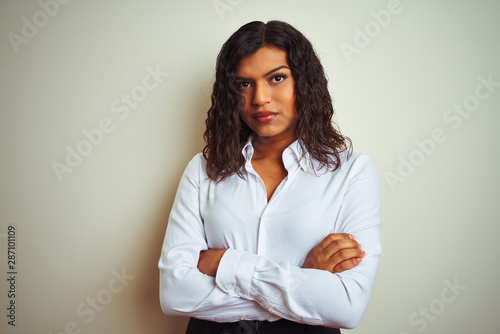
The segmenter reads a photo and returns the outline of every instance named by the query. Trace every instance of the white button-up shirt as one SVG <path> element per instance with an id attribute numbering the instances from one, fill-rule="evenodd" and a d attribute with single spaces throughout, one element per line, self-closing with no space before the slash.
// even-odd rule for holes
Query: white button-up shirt
<path id="1" fill-rule="evenodd" d="M 283 318 L 298 322 L 331 327 L 352 328 L 358 324 L 367 306 L 374 283 L 381 252 L 380 235 L 381 216 L 379 179 L 374 166 L 367 155 L 354 152 L 347 161 L 345 152 L 341 152 L 342 162 L 341 168 L 335 171 L 317 170 L 318 164 L 307 155 L 303 157 L 297 140 L 283 152 L 283 161 L 288 173 L 268 202 L 264 183 L 252 167 L 251 161 L 254 150 L 250 139 L 242 151 L 246 161 L 242 179 L 237 174 L 217 183 L 207 178 L 205 160 L 201 154 L 196 155 L 188 165 L 181 179 L 169 220 L 159 263 L 160 273 L 160 300 L 163 311 L 168 314 L 190 316 L 218 322 L 235 322 L 241 319 L 274 321 Z M 308 253 L 330 233 L 352 233 L 366 254 L 362 262 L 354 268 L 337 274 L 322 270 L 301 268 Z M 208 249 L 227 249 L 220 262 L 215 278 L 201 273 L 197 268 L 200 251 Z"/>

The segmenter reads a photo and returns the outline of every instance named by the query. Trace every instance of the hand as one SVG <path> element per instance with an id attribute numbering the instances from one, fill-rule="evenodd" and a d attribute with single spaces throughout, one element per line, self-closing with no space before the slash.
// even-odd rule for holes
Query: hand
<path id="1" fill-rule="evenodd" d="M 310 251 L 305 260 L 303 268 L 311 268 L 329 271 L 333 273 L 337 273 L 345 271 L 357 266 L 365 255 L 365 253 L 358 242 L 354 240 L 354 236 L 344 233 L 335 233 L 329 235 Z"/>
<path id="2" fill-rule="evenodd" d="M 220 250 L 213 249 L 209 249 L 201 252 L 200 251 L 200 255 L 197 267 L 198 267 L 198 270 L 204 274 L 214 277 L 216 276 L 217 270 L 221 259 L 226 250 L 227 249 L 218 249 Z"/>

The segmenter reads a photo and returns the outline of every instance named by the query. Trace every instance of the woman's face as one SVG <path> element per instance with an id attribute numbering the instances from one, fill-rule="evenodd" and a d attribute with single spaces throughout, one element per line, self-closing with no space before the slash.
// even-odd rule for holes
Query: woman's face
<path id="1" fill-rule="evenodd" d="M 264 46 L 255 53 L 244 57 L 238 65 L 236 76 L 236 86 L 245 99 L 245 104 L 240 113 L 243 120 L 256 134 L 259 140 L 266 142 L 281 140 L 295 141 L 295 128 L 298 116 L 295 105 L 295 82 L 288 64 L 286 52 L 274 46 Z"/>

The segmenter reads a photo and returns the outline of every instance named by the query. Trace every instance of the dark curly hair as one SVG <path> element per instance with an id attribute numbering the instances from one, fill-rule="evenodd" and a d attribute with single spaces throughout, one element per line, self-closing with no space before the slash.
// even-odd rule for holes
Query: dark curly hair
<path id="1" fill-rule="evenodd" d="M 279 21 L 270 21 L 266 23 L 255 21 L 246 24 L 237 30 L 224 44 L 217 58 L 216 75 L 211 98 L 211 106 L 207 113 L 205 137 L 206 144 L 202 152 L 207 162 L 207 175 L 211 180 L 220 181 L 234 174 L 241 176 L 245 160 L 241 151 L 252 131 L 241 118 L 240 114 L 245 102 L 236 85 L 236 75 L 237 67 L 241 59 L 256 52 L 265 45 L 273 45 L 287 52 L 287 60 L 295 82 L 296 109 L 298 116 L 295 132 L 303 151 L 309 153 L 311 157 L 319 162 L 321 167 L 327 167 L 333 170 L 340 168 L 340 151 L 346 150 L 349 156 L 352 152 L 351 140 L 343 135 L 333 126 L 332 119 L 334 112 L 331 97 L 328 90 L 326 77 L 321 63 L 310 42 L 297 30 L 287 23 Z"/>

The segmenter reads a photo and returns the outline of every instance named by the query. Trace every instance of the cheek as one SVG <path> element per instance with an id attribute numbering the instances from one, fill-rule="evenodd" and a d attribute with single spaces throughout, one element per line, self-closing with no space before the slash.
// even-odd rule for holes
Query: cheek
<path id="1" fill-rule="evenodd" d="M 243 106 L 244 107 L 240 110 L 239 115 L 241 119 L 246 125 L 248 122 L 248 118 L 251 116 L 249 116 L 251 113 L 250 109 L 250 105 L 247 100 Z"/>
<path id="2" fill-rule="evenodd" d="M 242 96 L 244 104 L 243 105 L 242 111 L 248 110 L 251 104 L 251 97 L 249 93 L 243 93 Z"/>
<path id="3" fill-rule="evenodd" d="M 295 93 L 294 86 L 295 85 L 291 84 L 286 87 L 284 87 L 280 94 L 282 102 L 288 106 L 293 107 L 291 106 L 295 107 L 295 102 L 296 98 Z"/>
<path id="4" fill-rule="evenodd" d="M 292 90 L 291 92 L 287 92 L 287 93 L 283 98 L 283 103 L 289 108 L 295 111 L 296 109 L 296 97 L 294 92 Z"/>

